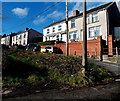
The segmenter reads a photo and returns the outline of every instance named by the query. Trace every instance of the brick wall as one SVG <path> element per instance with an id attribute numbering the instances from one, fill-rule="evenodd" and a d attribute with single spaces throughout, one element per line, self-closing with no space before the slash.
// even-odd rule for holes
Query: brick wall
<path id="1" fill-rule="evenodd" d="M 91 40 L 87 41 L 87 49 L 88 55 L 101 55 L 101 51 L 102 49 L 101 44 L 102 40 L 101 36 L 98 36 L 96 40 Z M 77 42 L 69 43 L 68 48 L 69 46 L 69 55 L 82 55 L 82 40 L 81 42 Z M 61 49 L 64 55 L 65 53 L 66 55 L 66 43 L 63 43 L 59 44 L 55 44 L 53 45 Z M 44 47 L 50 46 L 52 45 L 48 45 L 46 46 L 41 46 Z"/>
<path id="2" fill-rule="evenodd" d="M 114 36 L 110 35 L 108 37 L 108 55 L 112 56 L 113 54 L 113 37 Z"/>

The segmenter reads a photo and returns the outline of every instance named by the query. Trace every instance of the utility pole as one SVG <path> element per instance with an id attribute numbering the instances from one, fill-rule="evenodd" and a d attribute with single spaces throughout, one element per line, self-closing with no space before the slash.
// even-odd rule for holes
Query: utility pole
<path id="1" fill-rule="evenodd" d="M 68 39 L 69 39 L 68 36 L 69 38 L 68 25 L 68 0 L 66 0 L 66 56 L 70 55 L 69 54 Z"/>
<path id="2" fill-rule="evenodd" d="M 87 64 L 87 31 L 86 18 L 86 0 L 84 0 L 83 5 L 83 40 L 82 53 L 82 64 L 85 68 L 86 71 L 88 69 Z"/>

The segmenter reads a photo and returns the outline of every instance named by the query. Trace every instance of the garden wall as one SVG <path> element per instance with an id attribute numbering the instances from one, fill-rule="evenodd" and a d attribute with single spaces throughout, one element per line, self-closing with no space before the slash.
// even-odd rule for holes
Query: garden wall
<path id="1" fill-rule="evenodd" d="M 105 41 L 103 41 L 101 36 L 98 36 L 97 39 L 93 40 L 88 40 L 87 43 L 87 51 L 88 55 L 93 56 L 101 56 L 103 51 L 106 46 L 106 45 Z M 82 55 L 82 41 L 78 42 L 73 42 L 68 44 L 69 50 L 69 55 Z M 103 55 L 107 54 L 105 55 L 113 55 L 113 50 L 112 52 L 113 48 L 112 50 L 113 46 L 113 43 L 112 36 L 108 36 L 108 41 L 107 45 L 108 43 L 107 49 L 108 49 L 106 53 Z M 61 49 L 64 55 L 65 53 L 66 55 L 66 43 L 56 44 L 56 43 L 52 46 L 55 46 Z M 44 47 L 51 46 L 53 45 L 48 45 L 46 46 L 41 46 Z"/>

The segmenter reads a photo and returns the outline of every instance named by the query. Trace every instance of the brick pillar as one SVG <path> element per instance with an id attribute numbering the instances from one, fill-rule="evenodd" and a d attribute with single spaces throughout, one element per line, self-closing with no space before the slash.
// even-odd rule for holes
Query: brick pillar
<path id="1" fill-rule="evenodd" d="M 110 35 L 108 37 L 108 55 L 111 55 L 112 57 L 113 53 L 113 37 L 114 36 Z"/>
<path id="2" fill-rule="evenodd" d="M 103 60 L 102 55 L 102 50 L 103 52 L 102 47 L 102 36 L 98 36 L 97 39 L 98 43 L 97 46 L 98 44 L 97 50 L 98 54 L 100 57 L 99 58 L 101 62 Z"/>

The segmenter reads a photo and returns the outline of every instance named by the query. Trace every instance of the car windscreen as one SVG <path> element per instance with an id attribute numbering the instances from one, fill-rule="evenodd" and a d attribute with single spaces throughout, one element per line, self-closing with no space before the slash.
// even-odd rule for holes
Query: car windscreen
<path id="1" fill-rule="evenodd" d="M 51 49 L 51 47 L 46 47 L 46 49 Z"/>

